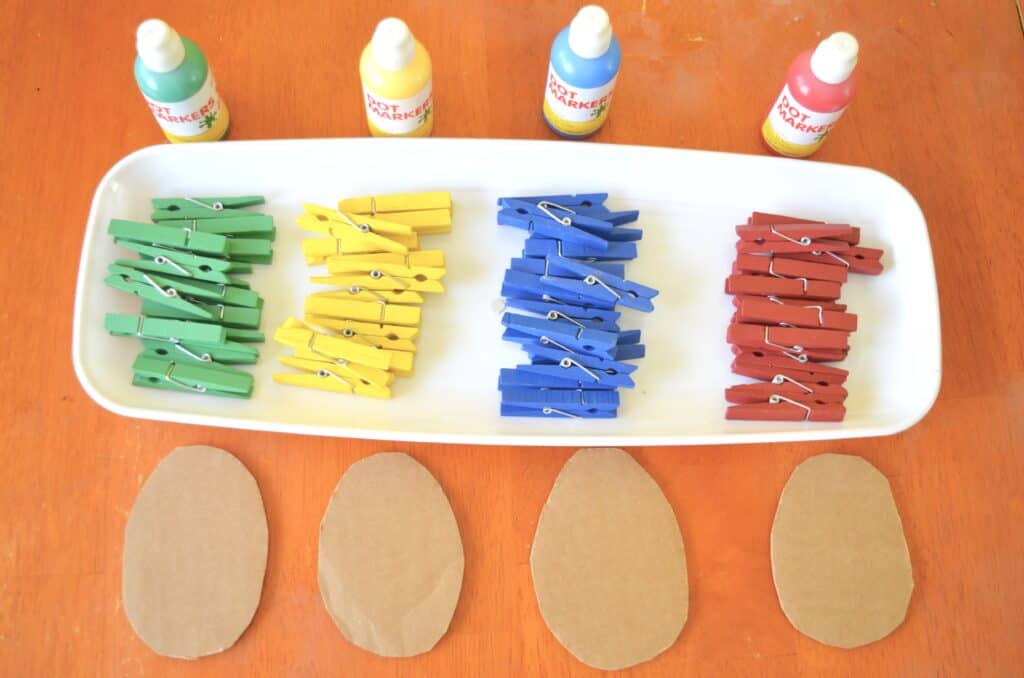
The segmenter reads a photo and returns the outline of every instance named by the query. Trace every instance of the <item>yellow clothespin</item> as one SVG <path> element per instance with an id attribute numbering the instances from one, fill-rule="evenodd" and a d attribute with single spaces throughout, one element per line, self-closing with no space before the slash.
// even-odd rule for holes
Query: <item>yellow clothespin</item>
<path id="1" fill-rule="evenodd" d="M 452 220 L 450 211 L 446 209 L 433 209 L 416 211 L 392 212 L 385 213 L 386 220 L 395 223 L 407 225 L 420 235 L 446 234 L 451 232 Z"/>
<path id="2" fill-rule="evenodd" d="M 389 388 L 366 383 L 358 379 L 349 380 L 344 366 L 337 365 L 287 356 L 283 356 L 279 359 L 283 364 L 306 371 L 303 373 L 288 373 L 274 374 L 273 379 L 277 383 L 342 393 L 353 393 L 363 396 L 384 399 L 391 399 L 391 392 Z"/>
<path id="3" fill-rule="evenodd" d="M 306 297 L 304 310 L 307 315 L 317 315 L 390 325 L 419 326 L 421 318 L 421 309 L 414 305 L 403 305 L 379 302 L 373 302 L 327 297 L 316 294 Z"/>
<path id="4" fill-rule="evenodd" d="M 310 278 L 311 282 L 319 284 L 379 291 L 406 292 L 410 291 L 434 293 L 440 293 L 444 291 L 443 285 L 439 280 L 416 277 L 398 277 L 375 269 L 367 274 L 349 274 L 326 276 L 315 276 Z"/>
<path id="5" fill-rule="evenodd" d="M 337 258 L 345 261 L 390 264 L 408 267 L 439 268 L 444 270 L 445 266 L 444 252 L 440 250 L 422 250 L 420 251 L 411 251 L 405 254 L 387 252 L 365 253 L 331 253 L 325 256 L 329 259 Z"/>
<path id="6" fill-rule="evenodd" d="M 363 240 L 356 241 L 350 238 L 345 240 L 329 237 L 313 238 L 304 239 L 302 244 L 303 254 L 306 258 L 307 264 L 312 265 L 324 263 L 328 257 L 338 255 L 345 255 L 379 251 L 379 244 Z"/>
<path id="7" fill-rule="evenodd" d="M 339 335 L 348 339 L 381 349 L 393 351 L 401 351 L 415 353 L 417 349 L 414 342 L 410 339 L 394 338 L 358 332 L 351 328 L 346 328 L 338 332 Z"/>
<path id="8" fill-rule="evenodd" d="M 414 231 L 411 226 L 405 224 L 393 222 L 385 218 L 380 218 L 369 215 L 354 213 L 348 213 L 309 203 L 304 203 L 304 209 L 307 214 L 311 214 L 320 219 L 324 219 L 358 227 L 366 227 L 372 232 L 384 235 L 411 235 Z"/>
<path id="9" fill-rule="evenodd" d="M 275 341 L 296 348 L 306 348 L 330 360 L 341 360 L 384 370 L 391 369 L 391 352 L 385 351 L 343 338 L 315 332 L 296 319 L 290 319 L 275 331 Z"/>
<path id="10" fill-rule="evenodd" d="M 357 255 L 347 257 L 343 256 L 328 257 L 327 262 L 327 271 L 333 275 L 355 273 L 362 273 L 373 275 L 375 271 L 384 276 L 394 276 L 400 278 L 411 278 L 421 280 L 439 280 L 445 276 L 446 269 L 441 267 L 421 266 L 412 266 L 399 263 L 390 263 L 369 261 Z"/>
<path id="11" fill-rule="evenodd" d="M 314 315 L 306 315 L 303 320 L 309 324 L 344 333 L 345 330 L 351 330 L 357 333 L 371 336 L 382 337 L 394 340 L 400 339 L 413 340 L 419 335 L 419 327 L 409 327 L 362 322 L 353 320 Z"/>
<path id="12" fill-rule="evenodd" d="M 338 202 L 338 211 L 375 215 L 383 213 L 443 209 L 451 210 L 452 206 L 451 193 L 447 191 L 392 194 L 343 199 Z"/>
<path id="13" fill-rule="evenodd" d="M 309 213 L 298 216 L 297 223 L 299 227 L 309 231 L 322 234 L 341 241 L 340 246 L 342 253 L 353 252 L 394 252 L 405 253 L 412 249 L 418 248 L 418 238 L 415 233 L 407 235 L 395 234 L 381 235 L 368 230 L 363 230 L 359 226 L 324 218 Z"/>
<path id="14" fill-rule="evenodd" d="M 336 289 L 314 293 L 309 296 L 317 296 L 332 299 L 344 299 L 366 301 L 373 301 L 383 303 L 408 304 L 417 305 L 424 303 L 424 298 L 418 292 L 400 289 L 384 290 L 373 290 L 353 285 L 342 289 Z"/>
<path id="15" fill-rule="evenodd" d="M 344 360 L 330 360 L 318 353 L 304 347 L 296 347 L 294 357 L 305 360 L 319 362 L 328 366 L 337 366 L 343 368 L 341 372 L 344 377 L 351 382 L 357 381 L 379 387 L 387 387 L 395 381 L 395 374 L 386 370 L 350 363 Z"/>
<path id="16" fill-rule="evenodd" d="M 378 374 L 380 370 L 389 370 L 397 375 L 408 376 L 413 371 L 414 355 L 410 352 L 382 348 L 354 338 L 339 337 L 316 332 L 297 319 L 289 319 L 275 333 L 275 340 L 295 349 L 297 358 L 314 359 L 340 366 L 356 367 L 360 365 L 375 368 L 378 372 L 364 372 L 360 378 L 369 383 L 384 386 L 391 382 Z"/>

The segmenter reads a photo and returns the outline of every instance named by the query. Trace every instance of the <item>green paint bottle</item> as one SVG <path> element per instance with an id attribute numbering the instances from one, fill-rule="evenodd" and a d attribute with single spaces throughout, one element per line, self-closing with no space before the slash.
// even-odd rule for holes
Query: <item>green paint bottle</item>
<path id="1" fill-rule="evenodd" d="M 153 114 L 168 140 L 174 143 L 221 140 L 227 132 L 229 125 L 228 109 L 217 93 L 215 82 L 204 55 L 195 44 L 159 19 L 150 19 L 141 23 L 137 30 L 137 55 L 134 66 L 136 81 Z"/>

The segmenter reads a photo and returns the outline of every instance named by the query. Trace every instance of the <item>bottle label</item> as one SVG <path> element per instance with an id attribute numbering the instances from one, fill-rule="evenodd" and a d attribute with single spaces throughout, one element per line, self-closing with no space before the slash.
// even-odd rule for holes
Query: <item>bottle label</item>
<path id="1" fill-rule="evenodd" d="M 426 124 L 432 114 L 432 81 L 428 81 L 424 87 L 414 96 L 404 99 L 391 99 L 375 95 L 364 87 L 364 100 L 369 124 L 388 135 L 404 135 L 415 131 Z"/>
<path id="2" fill-rule="evenodd" d="M 179 137 L 193 137 L 207 133 L 214 127 L 222 113 L 221 101 L 217 92 L 212 72 L 208 72 L 206 80 L 197 92 L 185 100 L 174 102 L 161 102 L 144 95 L 147 102 L 157 121 L 164 131 Z"/>
<path id="3" fill-rule="evenodd" d="M 607 117 L 617 76 L 601 86 L 594 88 L 581 88 L 571 85 L 559 76 L 550 63 L 543 108 L 546 120 L 560 132 L 571 135 L 583 135 L 592 133 L 601 127 Z"/>
<path id="4" fill-rule="evenodd" d="M 783 88 L 762 127 L 762 132 L 766 141 L 773 149 L 782 154 L 800 157 L 809 155 L 819 148 L 834 125 L 846 109 L 825 113 L 811 110 L 799 103 L 792 94 L 787 84 Z"/>

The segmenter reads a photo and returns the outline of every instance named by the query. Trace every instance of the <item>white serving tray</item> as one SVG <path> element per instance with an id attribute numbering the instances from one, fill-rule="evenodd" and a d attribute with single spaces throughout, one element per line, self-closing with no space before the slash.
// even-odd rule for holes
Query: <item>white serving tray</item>
<path id="1" fill-rule="evenodd" d="M 941 373 L 941 341 L 934 269 L 926 223 L 914 198 L 896 181 L 871 169 L 778 158 L 578 142 L 362 138 L 346 139 L 234 142 L 149 147 L 125 157 L 108 172 L 96 190 L 85 233 L 75 307 L 73 352 L 75 371 L 88 394 L 104 408 L 131 417 L 225 427 L 388 440 L 488 444 L 592 446 L 676 445 L 815 440 L 887 435 L 911 427 L 927 413 L 937 396 Z M 611 207 L 640 209 L 644 234 L 638 259 L 627 264 L 627 277 L 660 289 L 654 314 L 625 313 L 622 326 L 642 328 L 647 354 L 635 376 L 637 388 L 624 391 L 618 420 L 550 420 L 499 417 L 498 369 L 526 361 L 518 348 L 501 340 L 499 287 L 510 258 L 519 255 L 525 233 L 494 224 L 497 196 L 609 191 Z M 115 258 L 135 255 L 114 246 L 105 229 L 111 217 L 148 221 L 150 197 L 249 194 L 263 194 L 279 228 L 273 265 L 256 267 L 250 281 L 265 298 L 262 329 L 266 332 L 252 400 L 237 400 L 132 387 L 130 365 L 140 346 L 132 339 L 111 337 L 102 329 L 105 312 L 138 312 L 139 300 L 103 285 L 106 266 Z M 272 342 L 273 329 L 289 316 L 301 317 L 304 296 L 313 290 L 300 248 L 306 234 L 293 225 L 304 201 L 332 205 L 339 197 L 443 189 L 453 191 L 454 225 L 451 235 L 424 237 L 424 247 L 444 249 L 447 259 L 446 294 L 430 297 L 425 307 L 414 376 L 397 381 L 392 401 L 382 401 L 278 385 L 271 380 L 286 349 Z M 723 388 L 746 380 L 730 373 L 731 354 L 724 337 L 734 307 L 722 288 L 734 257 L 735 228 L 753 209 L 862 225 L 864 245 L 884 248 L 886 270 L 880 277 L 852 276 L 842 298 L 859 317 L 859 331 L 851 337 L 846 421 L 841 423 L 725 422 Z"/>

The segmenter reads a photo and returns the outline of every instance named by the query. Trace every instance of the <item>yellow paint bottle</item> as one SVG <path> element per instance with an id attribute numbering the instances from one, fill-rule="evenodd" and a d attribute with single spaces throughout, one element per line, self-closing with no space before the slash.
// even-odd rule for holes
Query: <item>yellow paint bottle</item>
<path id="1" fill-rule="evenodd" d="M 403 136 L 416 137 L 431 135 L 433 126 L 432 69 L 430 57 L 422 44 L 416 40 L 405 23 L 398 18 L 386 18 L 379 23 L 370 42 L 363 51 L 360 62 L 360 72 L 368 124 L 371 134 L 375 136 Z"/>

